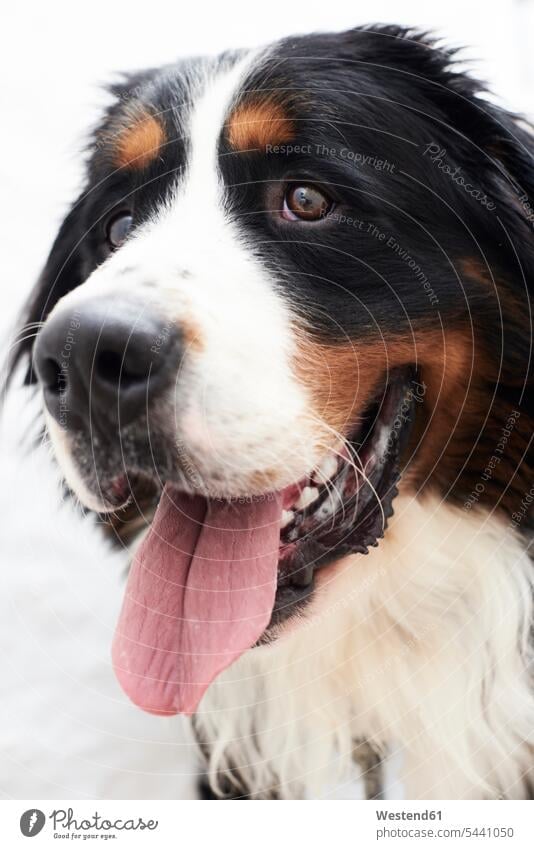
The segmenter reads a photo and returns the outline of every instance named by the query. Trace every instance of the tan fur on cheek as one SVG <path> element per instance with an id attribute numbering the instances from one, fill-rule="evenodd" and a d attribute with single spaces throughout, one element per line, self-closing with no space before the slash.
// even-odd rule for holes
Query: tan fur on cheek
<path id="1" fill-rule="evenodd" d="M 412 340 L 401 338 L 386 341 L 330 346 L 308 340 L 300 345 L 300 355 L 296 366 L 298 378 L 309 390 L 313 416 L 319 434 L 322 420 L 330 433 L 337 431 L 346 436 L 356 429 L 359 417 L 373 400 L 380 402 L 393 369 L 411 364 L 417 366 L 419 382 L 423 391 L 419 398 L 404 477 L 405 484 L 417 490 L 431 486 L 466 505 L 475 493 L 475 506 L 498 508 L 510 517 L 529 488 L 529 465 L 523 461 L 531 435 L 530 419 L 516 412 L 501 455 L 498 447 L 510 416 L 515 411 L 494 396 L 492 389 L 499 379 L 498 368 L 473 327 L 446 332 L 420 329 Z"/>
<path id="2" fill-rule="evenodd" d="M 324 442 L 324 429 L 330 432 L 332 442 L 336 432 L 346 436 L 357 427 L 361 415 L 373 400 L 380 401 L 394 369 L 411 365 L 417 366 L 425 394 L 422 402 L 424 416 L 417 416 L 421 443 L 418 447 L 418 465 L 430 471 L 438 460 L 444 458 L 453 435 L 456 442 L 461 438 L 465 408 L 469 409 L 474 390 L 471 384 L 474 343 L 469 332 L 457 332 L 446 334 L 434 330 L 421 332 L 413 338 L 397 338 L 328 345 L 314 340 L 301 331 L 297 336 L 297 353 L 293 364 L 297 379 L 309 392 L 311 407 L 310 416 L 315 420 L 318 433 Z"/>
<path id="3" fill-rule="evenodd" d="M 281 105 L 269 100 L 261 102 L 244 103 L 236 107 L 229 119 L 227 126 L 227 138 L 230 145 L 235 151 L 244 151 L 258 148 L 263 149 L 268 145 L 278 145 L 291 141 L 295 135 L 295 128 L 293 122 L 286 114 Z"/>
<path id="4" fill-rule="evenodd" d="M 300 337 L 294 363 L 297 379 L 309 391 L 312 407 L 312 414 L 318 421 L 323 422 L 336 431 L 346 432 L 355 421 L 359 406 L 358 397 L 366 396 L 365 388 L 361 384 L 362 375 L 361 360 L 357 347 L 350 344 L 330 346 L 315 342 L 305 337 Z"/>
<path id="5" fill-rule="evenodd" d="M 531 436 L 530 419 L 495 397 L 492 388 L 499 380 L 499 362 L 495 363 L 482 341 L 476 327 L 451 330 L 419 329 L 411 340 L 405 337 L 330 345 L 319 342 L 302 333 L 298 337 L 294 367 L 297 379 L 307 390 L 310 400 L 310 416 L 319 446 L 334 445 L 337 433 L 345 437 L 356 431 L 360 417 L 373 401 L 380 403 L 394 368 L 412 365 L 417 367 L 418 401 L 410 445 L 406 457 L 409 465 L 403 474 L 404 483 L 417 491 L 432 486 L 463 505 L 474 497 L 474 505 L 496 508 L 511 516 L 530 486 L 529 464 L 523 461 Z M 503 431 L 508 427 L 505 444 L 499 454 Z"/>
<path id="6" fill-rule="evenodd" d="M 160 122 L 154 117 L 145 112 L 141 112 L 135 121 L 120 132 L 114 142 L 115 152 L 115 163 L 120 167 L 144 168 L 156 159 L 162 146 L 165 142 L 165 132 Z"/>
<path id="7" fill-rule="evenodd" d="M 365 343 L 348 342 L 331 345 L 314 340 L 305 334 L 298 334 L 297 351 L 294 364 L 297 379 L 310 393 L 314 417 L 323 421 L 331 428 L 344 434 L 355 427 L 362 412 L 369 403 L 374 393 L 379 393 L 385 389 L 387 376 L 394 368 L 417 361 L 417 346 L 410 340 L 399 339 L 388 342 L 384 340 Z"/>

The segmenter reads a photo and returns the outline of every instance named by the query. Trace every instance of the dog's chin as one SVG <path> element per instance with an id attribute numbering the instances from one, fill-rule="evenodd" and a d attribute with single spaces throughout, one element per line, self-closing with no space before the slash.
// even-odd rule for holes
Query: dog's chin
<path id="1" fill-rule="evenodd" d="M 317 573 L 350 553 L 367 554 L 369 547 L 376 546 L 386 530 L 388 518 L 392 515 L 400 472 L 401 456 L 410 434 L 414 413 L 414 368 L 406 367 L 391 375 L 386 390 L 372 399 L 361 416 L 359 426 L 318 464 L 314 470 L 297 481 L 283 488 L 279 494 L 281 506 L 277 593 L 270 622 L 260 642 L 271 641 L 283 623 L 310 603 L 315 587 Z M 137 529 L 147 529 L 165 484 L 170 483 L 176 493 L 187 492 L 210 503 L 210 497 L 200 488 L 192 494 L 190 484 L 180 472 L 144 467 L 137 462 L 128 465 L 127 457 L 123 455 L 124 470 L 119 474 L 109 474 L 109 457 L 106 458 L 106 475 L 92 475 L 89 482 L 83 481 L 78 473 L 75 477 L 75 492 L 90 509 L 112 514 L 110 521 L 117 527 L 124 528 L 131 524 Z M 238 498 L 232 493 L 228 501 L 245 503 L 258 498 L 257 494 L 244 491 Z M 216 501 L 225 500 L 223 492 Z"/>

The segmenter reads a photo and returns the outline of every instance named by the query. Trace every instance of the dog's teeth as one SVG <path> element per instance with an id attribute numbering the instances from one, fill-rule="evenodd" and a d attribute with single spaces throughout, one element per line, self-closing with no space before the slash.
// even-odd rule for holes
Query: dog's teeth
<path id="1" fill-rule="evenodd" d="M 330 492 L 327 497 L 323 502 L 317 512 L 317 521 L 323 521 L 334 515 L 342 503 L 339 494 L 336 492 Z"/>
<path id="2" fill-rule="evenodd" d="M 293 521 L 294 517 L 294 512 L 292 511 L 283 510 L 282 515 L 281 528 L 285 528 L 287 526 Z"/>
<path id="3" fill-rule="evenodd" d="M 329 454 L 324 457 L 317 466 L 317 468 L 312 477 L 313 482 L 319 484 L 323 484 L 331 479 L 336 474 L 338 467 L 338 462 L 335 456 Z"/>
<path id="4" fill-rule="evenodd" d="M 303 489 L 298 500 L 295 502 L 294 507 L 298 510 L 302 510 L 315 501 L 319 495 L 319 490 L 315 487 L 306 486 Z"/>

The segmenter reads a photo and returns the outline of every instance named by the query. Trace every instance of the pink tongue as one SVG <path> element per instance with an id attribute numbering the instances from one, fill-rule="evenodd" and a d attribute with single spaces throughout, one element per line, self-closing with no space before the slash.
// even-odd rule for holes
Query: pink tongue
<path id="1" fill-rule="evenodd" d="M 281 498 L 277 493 L 247 504 L 213 501 L 182 495 L 166 485 L 149 532 L 137 553 L 130 571 L 112 650 L 115 673 L 125 692 L 140 708 L 153 713 L 194 713 L 204 693 L 215 677 L 255 643 L 264 631 L 271 617 L 276 590 L 281 510 Z"/>

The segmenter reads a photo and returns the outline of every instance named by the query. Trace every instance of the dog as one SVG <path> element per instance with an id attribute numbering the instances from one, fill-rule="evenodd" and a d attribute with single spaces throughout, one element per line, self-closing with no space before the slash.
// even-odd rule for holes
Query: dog
<path id="1" fill-rule="evenodd" d="M 132 561 L 112 650 L 115 673 L 130 699 L 153 714 L 188 714 L 206 763 L 203 798 L 318 798 L 349 780 L 356 763 L 363 769 L 369 799 L 384 795 L 381 763 L 393 752 L 401 753 L 404 794 L 409 798 L 526 798 L 532 795 L 534 704 L 531 679 L 533 404 L 531 287 L 534 276 L 534 142 L 526 123 L 486 98 L 482 85 L 458 68 L 455 55 L 425 34 L 392 25 L 289 38 L 263 49 L 237 51 L 126 75 L 111 87 L 113 99 L 89 145 L 85 187 L 65 218 L 24 315 L 25 333 L 10 365 L 14 374 L 22 360 L 42 396 L 46 427 L 67 485 L 86 508 L 105 516 L 111 534 L 132 546 Z"/>

